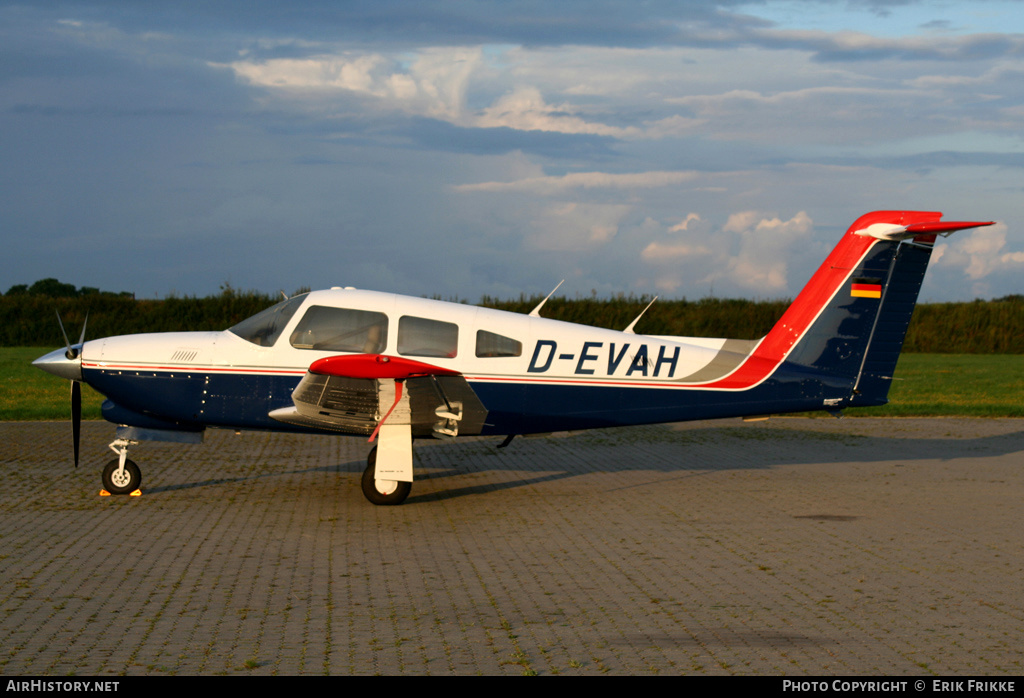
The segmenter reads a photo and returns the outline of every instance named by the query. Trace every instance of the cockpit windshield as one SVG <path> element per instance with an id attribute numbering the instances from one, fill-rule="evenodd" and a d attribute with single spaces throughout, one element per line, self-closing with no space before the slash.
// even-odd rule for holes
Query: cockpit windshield
<path id="1" fill-rule="evenodd" d="M 289 321 L 305 299 L 306 293 L 283 301 L 231 327 L 229 331 L 246 340 L 258 346 L 270 347 L 275 343 Z"/>

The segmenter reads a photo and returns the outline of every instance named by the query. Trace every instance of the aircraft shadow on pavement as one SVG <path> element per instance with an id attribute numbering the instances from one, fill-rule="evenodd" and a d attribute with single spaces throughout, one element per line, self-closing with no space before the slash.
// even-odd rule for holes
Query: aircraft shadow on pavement
<path id="1" fill-rule="evenodd" d="M 722 471 L 757 469 L 806 464 L 837 463 L 879 463 L 897 461 L 907 465 L 916 461 L 994 457 L 1024 451 L 1024 431 L 968 438 L 920 438 L 787 428 L 758 429 L 743 425 L 677 430 L 664 426 L 599 430 L 545 437 L 516 439 L 507 449 L 496 449 L 497 440 L 479 440 L 450 443 L 433 442 L 417 448 L 417 482 L 451 479 L 470 473 L 483 474 L 492 471 L 515 471 L 516 479 L 498 478 L 426 493 L 415 486 L 406 504 L 505 490 L 599 472 L 651 471 L 695 478 Z M 342 471 L 362 472 L 362 462 L 353 462 L 340 465 Z"/>
<path id="2" fill-rule="evenodd" d="M 498 450 L 499 438 L 470 437 L 448 442 L 427 440 L 416 442 L 416 483 L 406 504 L 447 499 L 476 494 L 507 490 L 599 472 L 649 471 L 695 478 L 717 472 L 806 464 L 904 462 L 993 457 L 1024 451 L 1024 430 L 976 437 L 917 437 L 905 435 L 865 435 L 852 431 L 791 428 L 760 428 L 755 425 L 732 425 L 674 428 L 670 425 L 619 428 L 515 439 L 508 448 Z M 274 455 L 260 454 L 265 461 L 258 471 L 232 475 L 227 467 L 224 476 L 143 488 L 147 494 L 165 493 L 321 472 L 359 477 L 366 466 L 363 458 L 306 467 L 273 469 Z M 218 456 L 215 443 L 205 444 L 203 458 L 216 473 Z M 472 485 L 456 482 L 467 475 L 475 475 Z M 416 485 L 435 480 L 429 492 Z M 159 450 L 198 447 L 159 445 Z M 287 448 L 281 447 L 281 464 L 287 462 Z M 491 472 L 504 474 L 486 477 Z"/>

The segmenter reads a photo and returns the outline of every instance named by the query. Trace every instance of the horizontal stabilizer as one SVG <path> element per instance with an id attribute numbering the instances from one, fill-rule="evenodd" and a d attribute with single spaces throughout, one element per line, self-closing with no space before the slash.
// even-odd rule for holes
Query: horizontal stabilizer
<path id="1" fill-rule="evenodd" d="M 907 225 L 897 225 L 889 223 L 875 223 L 855 232 L 859 235 L 874 237 L 881 240 L 898 241 L 922 235 L 947 235 L 960 230 L 993 225 L 995 221 L 981 222 L 933 221 L 912 223 Z"/>
<path id="2" fill-rule="evenodd" d="M 922 234 L 942 234 L 947 235 L 955 231 L 979 227 L 984 227 L 993 225 L 996 221 L 980 222 L 965 222 L 948 221 L 944 222 L 926 222 L 913 224 L 906 227 L 907 232 L 915 235 Z"/>

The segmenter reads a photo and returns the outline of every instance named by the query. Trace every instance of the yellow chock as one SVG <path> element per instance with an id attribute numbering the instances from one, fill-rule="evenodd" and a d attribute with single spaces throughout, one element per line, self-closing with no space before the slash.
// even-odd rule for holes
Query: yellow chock
<path id="1" fill-rule="evenodd" d="M 132 492 L 131 492 L 129 496 L 136 497 L 143 495 L 140 489 L 137 489 Z"/>

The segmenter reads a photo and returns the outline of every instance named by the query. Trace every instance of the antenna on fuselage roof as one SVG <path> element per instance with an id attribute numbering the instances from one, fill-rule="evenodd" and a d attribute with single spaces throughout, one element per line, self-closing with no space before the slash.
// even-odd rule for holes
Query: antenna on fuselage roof
<path id="1" fill-rule="evenodd" d="M 623 331 L 625 333 L 635 334 L 634 327 L 641 318 L 646 312 L 654 303 L 658 298 L 656 295 L 652 300 L 644 309 Z"/>
<path id="2" fill-rule="evenodd" d="M 564 278 L 529 314 L 529 316 L 536 317 L 540 317 L 539 311 L 564 282 Z"/>

